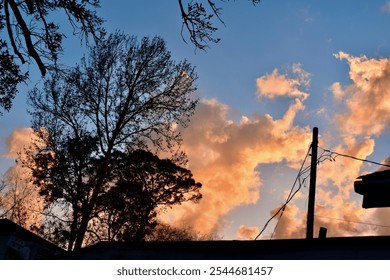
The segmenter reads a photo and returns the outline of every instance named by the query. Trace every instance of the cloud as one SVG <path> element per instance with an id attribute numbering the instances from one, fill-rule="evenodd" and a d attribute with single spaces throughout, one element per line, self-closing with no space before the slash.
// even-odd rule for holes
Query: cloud
<path id="1" fill-rule="evenodd" d="M 318 173 L 317 184 L 326 188 L 333 186 L 336 188 L 338 195 L 345 199 L 349 199 L 351 191 L 353 190 L 353 184 L 355 180 L 360 174 L 364 162 L 351 159 L 351 158 L 339 156 L 332 154 L 332 161 L 328 160 L 325 161 L 318 166 Z M 334 146 L 332 150 L 342 154 L 348 155 L 364 159 L 374 152 L 375 141 L 369 138 L 365 138 L 361 140 L 357 140 L 353 137 L 347 136 L 339 140 L 341 144 Z M 330 153 L 324 153 L 323 159 L 331 159 L 327 157 Z M 322 153 L 321 149 L 319 153 Z"/>
<path id="2" fill-rule="evenodd" d="M 333 136 L 332 142 L 339 142 L 332 149 L 337 152 L 358 158 L 365 159 L 375 151 L 375 138 L 383 134 L 390 121 L 390 60 L 385 58 L 379 59 L 369 58 L 363 55 L 356 57 L 344 52 L 339 52 L 334 56 L 341 60 L 346 60 L 349 66 L 349 75 L 351 83 L 343 86 L 338 82 L 334 83 L 331 87 L 336 103 L 342 104 L 334 118 L 334 122 L 340 133 L 337 137 Z M 316 225 L 327 227 L 329 236 L 340 236 L 375 235 L 390 231 L 385 227 L 373 227 L 373 223 L 386 224 L 385 220 L 381 218 L 386 211 L 382 209 L 366 210 L 361 207 L 361 197 L 357 200 L 352 200 L 354 182 L 358 176 L 365 172 L 363 162 L 346 157 L 336 156 L 332 162 L 326 161 L 318 166 L 318 179 L 316 217 Z"/>
<path id="3" fill-rule="evenodd" d="M 15 128 L 17 129 L 13 130 L 9 137 L 6 139 L 7 151 L 3 156 L 7 158 L 16 158 L 18 155 L 23 149 L 23 148 L 27 147 L 31 144 L 33 136 L 33 130 L 30 128 Z"/>
<path id="4" fill-rule="evenodd" d="M 379 136 L 385 129 L 390 121 L 390 60 L 385 58 L 379 59 L 370 59 L 365 56 L 355 57 L 344 52 L 340 52 L 334 55 L 338 59 L 347 61 L 350 67 L 349 76 L 353 83 L 346 86 L 342 89 L 339 83 L 333 84 L 332 89 L 336 100 L 345 102 L 345 109 L 343 113 L 337 113 L 335 119 L 343 134 L 370 136 Z"/>
<path id="5" fill-rule="evenodd" d="M 281 119 L 275 119 L 269 115 L 242 116 L 240 121 L 234 121 L 228 118 L 230 107 L 215 100 L 202 100 L 188 130 L 183 131 L 184 144 L 189 160 L 189 166 L 197 179 L 203 183 L 203 198 L 199 205 L 180 208 L 180 213 L 173 210 L 171 218 L 186 222 L 203 232 L 223 226 L 225 215 L 239 206 L 260 203 L 262 180 L 261 175 L 256 168 L 259 164 L 278 163 L 297 169 L 311 141 L 311 132 L 309 128 L 297 126 L 295 122 L 297 114 L 305 109 L 304 101 L 309 94 L 304 90 L 310 84 L 310 75 L 298 64 L 292 67 L 290 74 L 281 74 L 277 69 L 257 79 L 258 96 L 264 98 L 289 97 L 293 100 Z M 344 154 L 359 158 L 365 159 L 375 151 L 375 138 L 383 134 L 390 121 L 390 68 L 388 59 L 371 59 L 364 56 L 355 57 L 344 52 L 338 52 L 335 57 L 348 62 L 351 84 L 333 83 L 330 88 L 334 96 L 334 107 L 338 111 L 333 113 L 334 117 L 326 120 L 330 126 L 323 129 L 320 134 L 320 146 Z M 320 227 L 327 227 L 329 236 L 354 236 L 390 232 L 388 227 L 374 227 L 372 223 L 386 224 L 385 218 L 389 211 L 381 209 L 369 211 L 361 207 L 360 197 L 354 194 L 353 186 L 356 178 L 364 172 L 365 165 L 360 161 L 328 153 L 320 149 L 321 163 L 318 167 L 314 235 L 317 236 Z M 274 232 L 273 238 L 304 238 L 306 233 L 306 197 L 298 194 L 285 209 L 283 216 Z M 236 239 L 252 239 L 255 234 L 259 232 L 258 228 L 241 225 L 236 234 Z M 265 232 L 267 239 L 272 234 L 272 228 Z M 276 207 L 270 213 L 270 218 L 280 207 Z"/>
<path id="6" fill-rule="evenodd" d="M 390 156 L 388 157 L 383 161 L 381 163 L 385 165 L 389 165 L 390 166 Z M 386 170 L 390 169 L 390 167 L 384 166 L 382 166 L 377 170 L 380 171 Z"/>
<path id="7" fill-rule="evenodd" d="M 183 224 L 188 224 L 203 233 L 207 233 L 220 227 L 225 215 L 237 207 L 257 203 L 260 197 L 261 175 L 255 168 L 262 163 L 276 163 L 284 161 L 288 164 L 295 165 L 301 160 L 306 152 L 311 140 L 311 130 L 307 127 L 294 126 L 294 121 L 296 114 L 305 108 L 299 99 L 295 100 L 281 119 L 274 120 L 270 115 L 264 115 L 242 116 L 241 121 L 233 121 L 228 118 L 229 107 L 213 99 L 205 99 L 200 102 L 192 119 L 190 127 L 182 131 L 183 139 L 183 147 L 188 157 L 189 163 L 188 167 L 193 173 L 195 178 L 203 184 L 202 191 L 203 197 L 198 205 L 181 205 L 166 214 L 165 218 Z"/>
<path id="8" fill-rule="evenodd" d="M 310 76 L 298 64 L 292 68 L 292 73 L 297 77 L 293 79 L 286 74 L 281 75 L 277 70 L 257 79 L 259 91 L 265 97 L 273 98 L 282 96 L 295 98 L 281 119 L 274 119 L 269 115 L 242 116 L 241 121 L 228 120 L 229 107 L 214 100 L 203 100 L 199 106 L 189 129 L 183 131 L 184 147 L 189 157 L 189 167 L 204 186 L 204 199 L 195 207 L 181 208 L 181 222 L 185 221 L 201 231 L 213 230 L 219 228 L 225 215 L 241 205 L 259 203 L 262 180 L 255 167 L 262 163 L 281 163 L 297 169 L 311 141 L 311 130 L 306 127 L 300 127 L 294 124 L 297 113 L 305 109 L 303 102 L 306 98 L 305 94 L 298 93 L 300 87 L 309 86 Z M 363 224 L 370 220 L 369 216 L 357 201 L 351 201 L 354 180 L 362 173 L 363 162 L 343 157 L 332 155 L 333 161 L 326 160 L 318 166 L 315 235 L 317 235 L 320 226 L 327 227 L 329 236 L 357 235 L 368 229 Z M 354 99 L 357 103 L 366 101 L 359 96 L 359 91 L 368 96 L 374 90 L 373 79 L 385 79 L 386 75 L 378 74 L 387 65 L 382 61 L 369 60 L 365 57 L 356 58 L 340 51 L 337 57 L 349 61 L 352 84 L 345 86 L 338 82 L 334 83 L 331 88 L 335 96 L 335 102 L 344 102 L 345 106 L 341 106 L 341 110 L 335 117 L 341 129 L 348 124 L 359 129 L 345 130 L 343 134 L 333 135 L 325 130 L 319 139 L 322 147 L 332 146 L 333 151 L 365 159 L 374 152 L 375 144 L 368 125 L 361 127 L 360 118 L 351 116 L 355 113 L 350 98 Z M 274 238 L 304 238 L 306 231 L 306 210 L 299 206 L 304 204 L 305 197 L 297 195 L 287 207 L 274 233 Z M 251 238 L 254 234 L 259 232 L 257 228 L 242 225 L 238 230 L 236 238 L 240 239 Z M 269 216 L 279 209 L 277 206 Z M 384 126 L 388 121 L 384 119 Z"/>
<path id="9" fill-rule="evenodd" d="M 334 118 L 329 122 L 330 126 L 321 131 L 320 140 L 320 147 L 332 147 L 331 150 L 358 158 L 365 159 L 375 151 L 375 137 L 382 136 L 390 121 L 390 59 L 374 59 L 363 56 L 355 57 L 344 52 L 339 52 L 334 56 L 341 60 L 346 60 L 349 66 L 349 75 L 351 83 L 343 85 L 339 82 L 333 83 L 330 88 L 334 96 L 335 107 L 338 111 L 334 113 Z M 389 226 L 374 226 L 374 224 L 385 225 L 389 222 L 385 218 L 390 210 L 382 209 L 372 209 L 368 210 L 361 207 L 361 197 L 356 195 L 359 199 L 353 198 L 354 192 L 353 188 L 356 177 L 365 172 L 363 162 L 346 157 L 332 155 L 320 149 L 321 162 L 318 167 L 317 179 L 315 219 L 314 236 L 318 235 L 319 227 L 327 227 L 329 236 L 348 236 L 390 234 Z M 274 238 L 301 238 L 305 237 L 307 211 L 297 205 L 305 205 L 305 200 L 296 196 L 285 210 L 283 215 L 274 233 Z M 280 207 L 276 207 L 269 215 L 273 215 Z M 389 157 L 382 162 L 389 163 Z M 266 233 L 270 236 L 271 227 Z M 279 215 L 275 220 L 280 219 Z"/>
<path id="10" fill-rule="evenodd" d="M 257 227 L 247 227 L 243 225 L 241 225 L 238 230 L 237 233 L 236 239 L 241 240 L 253 240 L 256 238 L 260 231 L 259 230 Z"/>
<path id="11" fill-rule="evenodd" d="M 257 82 L 257 93 L 258 97 L 265 97 L 271 99 L 284 96 L 290 97 L 294 97 L 298 98 L 303 101 L 307 98 L 309 94 L 301 89 L 309 86 L 310 80 L 310 74 L 302 69 L 300 64 L 294 64 L 291 69 L 291 74 L 296 77 L 291 77 L 287 74 L 280 74 L 278 70 L 274 69 L 272 73 L 258 78 L 256 82 Z"/>
<path id="12" fill-rule="evenodd" d="M 37 228 L 41 225 L 43 217 L 41 214 L 43 211 L 43 201 L 38 192 L 38 189 L 31 183 L 31 172 L 28 168 L 24 167 L 19 163 L 14 164 L 16 165 L 10 167 L 3 176 L 5 187 L 0 193 L 0 205 L 7 213 L 6 217 L 23 226 L 29 229 L 32 225 Z M 7 147 L 7 151 L 4 156 L 8 158 L 17 158 L 19 153 L 20 153 L 31 144 L 34 138 L 32 129 L 28 128 L 16 128 L 6 140 Z"/>
<path id="13" fill-rule="evenodd" d="M 332 150 L 343 154 L 365 159 L 375 151 L 375 138 L 383 134 L 390 121 L 390 68 L 389 59 L 374 59 L 363 56 L 356 57 L 344 52 L 339 52 L 334 56 L 341 60 L 346 60 L 349 66 L 349 76 L 352 82 L 346 85 L 336 82 L 330 87 L 333 93 L 335 103 L 340 105 L 334 117 L 333 124 L 339 132 L 320 139 L 320 146 L 325 147 L 333 145 Z M 385 217 L 389 214 L 387 209 L 376 209 L 366 210 L 361 207 L 361 200 L 352 200 L 354 182 L 358 176 L 364 173 L 364 162 L 345 157 L 333 155 L 329 158 L 329 153 L 323 153 L 323 160 L 318 167 L 317 178 L 315 220 L 315 235 L 318 234 L 319 227 L 327 227 L 329 236 L 350 236 L 388 234 L 390 232 L 389 227 L 373 226 L 373 224 L 386 225 L 387 221 Z M 295 206 L 299 204 L 299 198 L 291 206 L 287 208 L 275 232 L 275 238 L 301 238 L 306 235 L 301 229 L 306 227 L 306 213 Z M 388 162 L 388 157 L 383 163 Z M 279 209 L 275 208 L 272 213 Z"/>
<path id="14" fill-rule="evenodd" d="M 332 91 L 334 96 L 335 100 L 339 102 L 340 101 L 344 98 L 345 92 L 346 91 L 342 90 L 341 85 L 339 82 L 334 82 L 329 89 Z"/>
<path id="15" fill-rule="evenodd" d="M 378 234 L 375 227 L 369 226 L 374 222 L 366 210 L 361 208 L 356 201 L 350 202 L 345 201 L 339 194 L 334 194 L 330 191 L 319 188 L 316 193 L 315 219 L 314 224 L 314 230 L 313 234 L 316 238 L 319 233 L 320 227 L 327 228 L 327 237 L 348 236 L 354 236 L 365 235 L 368 233 Z M 295 204 L 289 204 L 285 209 L 281 219 L 279 214 L 275 219 L 277 224 L 272 234 L 272 238 L 277 239 L 306 238 L 306 222 L 307 212 Z M 279 211 L 279 206 L 271 211 L 270 216 Z M 271 238 L 270 232 L 267 236 L 262 236 L 262 238 Z M 381 224 L 387 224 L 385 222 Z"/>
<path id="16" fill-rule="evenodd" d="M 277 218 L 277 227 L 275 227 L 272 237 L 276 239 L 299 238 L 305 237 L 306 228 L 306 224 L 304 224 L 305 218 L 304 220 L 305 213 L 297 206 L 292 204 L 287 206 L 284 211 L 281 220 L 279 215 Z M 278 207 L 271 211 L 270 215 L 272 216 L 278 211 L 280 207 Z"/>

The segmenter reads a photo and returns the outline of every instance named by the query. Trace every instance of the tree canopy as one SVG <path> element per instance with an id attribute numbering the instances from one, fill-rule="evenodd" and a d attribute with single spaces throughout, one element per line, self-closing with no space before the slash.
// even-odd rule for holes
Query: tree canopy
<path id="1" fill-rule="evenodd" d="M 189 200 L 198 201 L 200 185 L 193 180 L 190 172 L 179 167 L 181 155 L 180 148 L 181 138 L 176 126 L 186 126 L 198 101 L 194 96 L 196 76 L 194 69 L 186 60 L 178 63 L 173 61 L 164 41 L 160 37 L 139 39 L 116 32 L 100 42 L 90 49 L 89 56 L 83 58 L 81 64 L 67 72 L 60 72 L 47 77 L 43 90 L 36 88 L 29 93 L 34 132 L 39 140 L 35 148 L 25 151 L 30 155 L 23 163 L 32 170 L 34 182 L 40 189 L 45 199 L 47 211 L 54 208 L 63 210 L 63 217 L 52 220 L 53 237 L 58 238 L 62 235 L 70 250 L 80 248 L 86 241 L 87 234 L 94 231 L 94 223 L 103 221 L 99 213 L 107 211 L 102 203 L 118 196 L 118 192 L 130 203 L 133 195 L 139 198 L 139 211 L 144 218 L 138 227 L 145 229 L 149 227 L 157 206 L 170 205 Z M 160 160 L 147 152 L 141 152 L 138 150 L 148 150 L 156 153 L 163 152 L 171 156 L 170 161 Z M 142 201 L 144 195 L 148 195 L 149 201 Z M 136 239 L 142 239 L 142 234 L 136 233 Z M 126 210 L 117 201 L 122 213 Z M 126 217 L 131 217 L 135 212 L 128 212 Z M 123 227 L 120 223 L 118 231 L 122 231 Z"/>

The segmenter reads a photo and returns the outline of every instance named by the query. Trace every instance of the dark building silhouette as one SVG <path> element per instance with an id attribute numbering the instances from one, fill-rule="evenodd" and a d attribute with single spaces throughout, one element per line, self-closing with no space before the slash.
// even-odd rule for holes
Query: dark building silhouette
<path id="1" fill-rule="evenodd" d="M 390 170 L 386 170 L 384 171 L 380 171 L 361 176 L 357 178 L 358 180 L 354 182 L 354 188 L 356 193 L 363 195 L 363 199 L 362 208 L 369 208 L 390 207 Z"/>
<path id="2" fill-rule="evenodd" d="M 341 237 L 320 239 L 316 238 L 310 240 L 304 239 L 267 240 L 249 241 L 201 241 L 169 242 L 142 242 L 138 243 L 102 242 L 92 246 L 84 248 L 79 251 L 57 256 L 57 258 L 63 259 L 122 260 L 120 259 L 147 260 L 253 260 L 353 260 L 383 259 L 390 260 L 390 236 L 377 236 L 375 237 Z"/>
<path id="3" fill-rule="evenodd" d="M 0 259 L 46 259 L 51 258 L 56 255 L 63 254 L 65 251 L 48 241 L 29 231 L 7 219 L 0 219 Z"/>

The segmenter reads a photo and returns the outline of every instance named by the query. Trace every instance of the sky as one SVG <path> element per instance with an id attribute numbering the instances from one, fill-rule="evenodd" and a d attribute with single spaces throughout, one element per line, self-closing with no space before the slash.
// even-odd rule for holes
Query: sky
<path id="1" fill-rule="evenodd" d="M 315 213 L 315 237 L 320 227 L 326 227 L 330 236 L 390 235 L 389 208 L 363 209 L 361 196 L 354 192 L 353 183 L 358 176 L 378 170 L 380 166 L 339 156 L 332 161 L 325 149 L 376 162 L 390 164 L 389 138 L 390 108 L 390 1 L 383 0 L 371 1 L 349 0 L 344 1 L 264 0 L 255 7 L 248 1 L 217 2 L 222 8 L 223 24 L 216 22 L 219 29 L 214 36 L 221 38 L 219 43 L 210 45 L 207 51 L 195 50 L 194 46 L 183 41 L 181 34 L 181 19 L 177 1 L 144 0 L 118 1 L 101 0 L 101 7 L 97 12 L 106 20 L 105 27 L 110 33 L 118 30 L 140 37 L 158 35 L 165 39 L 173 58 L 178 61 L 185 59 L 195 66 L 199 78 L 197 82 L 200 102 L 188 128 L 182 130 L 184 150 L 188 157 L 188 167 L 202 184 L 203 198 L 199 204 L 183 204 L 168 211 L 161 216 L 163 220 L 178 226 L 189 225 L 202 234 L 213 233 L 224 239 L 254 239 L 264 227 L 267 221 L 283 204 L 294 184 L 300 167 L 309 165 L 310 158 L 304 162 L 311 140 L 313 127 L 319 127 L 319 154 L 322 160 L 318 167 Z M 13 168 L 16 153 L 30 137 L 30 122 L 26 102 L 27 91 L 40 79 L 36 66 L 30 65 L 31 83 L 22 87 L 11 111 L 0 117 L 0 170 L 4 173 Z M 268 225 L 260 238 L 305 238 L 308 188 L 307 181 L 286 207 L 282 217 L 277 216 Z M 65 64 L 73 65 L 79 61 L 85 51 L 78 41 L 69 36 L 64 45 L 65 51 L 62 59 Z M 300 179 L 308 178 L 306 172 Z"/>

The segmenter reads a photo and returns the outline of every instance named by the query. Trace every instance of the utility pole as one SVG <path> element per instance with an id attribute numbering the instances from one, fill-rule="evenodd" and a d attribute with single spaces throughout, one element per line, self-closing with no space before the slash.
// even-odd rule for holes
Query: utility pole
<path id="1" fill-rule="evenodd" d="M 314 217 L 315 197 L 316 181 L 317 165 L 318 143 L 318 128 L 314 126 L 313 131 L 312 141 L 311 148 L 311 166 L 310 177 L 309 194 L 308 203 L 307 224 L 306 239 L 313 239 L 314 225 Z"/>

